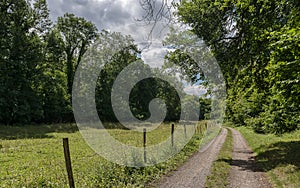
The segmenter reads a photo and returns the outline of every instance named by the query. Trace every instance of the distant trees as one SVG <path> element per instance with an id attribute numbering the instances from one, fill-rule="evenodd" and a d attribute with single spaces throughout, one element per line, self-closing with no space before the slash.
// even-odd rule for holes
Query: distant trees
<path id="1" fill-rule="evenodd" d="M 115 82 L 117 77 L 121 71 L 131 63 L 136 61 L 140 62 L 140 66 L 147 72 L 154 72 L 159 70 L 151 70 L 150 66 L 143 63 L 141 59 L 138 58 L 136 54 L 140 53 L 132 38 L 129 36 L 124 36 L 119 33 L 102 32 L 99 37 L 94 43 L 99 44 L 105 49 L 97 48 L 99 50 L 95 53 L 102 54 L 100 53 L 110 54 L 110 56 L 106 57 L 100 55 L 105 64 L 101 71 L 97 82 L 96 93 L 96 101 L 98 113 L 101 120 L 110 121 L 117 121 L 112 108 L 111 97 L 111 93 L 113 85 Z M 177 121 L 180 117 L 180 100 L 176 90 L 168 83 L 158 78 L 148 78 L 137 83 L 132 89 L 130 93 L 129 105 L 132 113 L 137 119 L 144 120 L 148 119 L 150 116 L 149 105 L 150 101 L 156 98 L 162 99 L 165 103 L 167 108 L 166 121 Z M 139 71 L 138 69 L 128 76 L 132 77 L 136 77 Z M 131 79 L 123 80 L 124 86 Z M 178 82 L 177 84 L 180 86 L 183 84 Z M 118 109 L 121 111 L 127 110 L 125 109 Z M 120 94 L 122 91 L 119 91 Z"/>
<path id="2" fill-rule="evenodd" d="M 151 71 L 149 66 L 144 64 L 138 57 L 139 50 L 130 36 L 124 36 L 119 33 L 113 33 L 105 31 L 99 32 L 94 24 L 84 19 L 68 13 L 61 17 L 53 24 L 49 18 L 49 13 L 46 0 L 36 0 L 32 1 L 22 0 L 8 0 L 0 2 L 0 99 L 0 124 L 10 125 L 17 124 L 25 125 L 31 123 L 52 123 L 73 121 L 73 115 L 71 105 L 72 88 L 75 71 L 90 46 L 96 44 L 101 46 L 101 53 L 107 54 L 103 57 L 103 68 L 98 78 L 96 90 L 96 101 L 98 113 L 101 119 L 107 121 L 116 121 L 111 104 L 111 90 L 114 82 L 121 70 L 134 61 L 140 61 L 144 69 Z M 179 119 L 181 107 L 177 91 L 167 82 L 156 78 L 150 78 L 137 83 L 131 91 L 129 104 L 132 112 L 139 120 L 146 120 L 151 115 L 148 108 L 150 101 L 155 98 L 161 98 L 166 104 L 168 110 L 166 120 L 174 121 Z M 201 112 L 201 118 L 205 117 L 204 113 L 209 113 L 209 101 L 203 100 L 203 106 L 208 110 Z M 172 79 L 182 89 L 182 83 L 168 75 L 164 75 L 168 80 Z M 188 104 L 194 96 L 185 95 L 183 102 Z M 113 45 L 123 45 L 122 50 L 117 50 Z"/>

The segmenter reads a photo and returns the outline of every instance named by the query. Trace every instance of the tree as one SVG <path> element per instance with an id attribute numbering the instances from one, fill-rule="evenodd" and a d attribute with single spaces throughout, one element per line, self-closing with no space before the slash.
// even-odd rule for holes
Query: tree
<path id="1" fill-rule="evenodd" d="M 252 1 L 240 0 L 236 1 L 206 0 L 194 0 L 189 2 L 185 1 L 178 5 L 178 13 L 180 20 L 190 25 L 197 36 L 205 41 L 209 46 L 217 59 L 220 66 L 225 77 L 228 91 L 227 108 L 227 118 L 237 124 L 253 126 L 257 131 L 266 132 L 273 132 L 280 133 L 293 130 L 297 127 L 297 121 L 291 119 L 292 115 L 284 115 L 292 112 L 297 117 L 295 112 L 299 103 L 294 96 L 297 94 L 296 88 L 298 88 L 297 76 L 292 76 L 292 83 L 287 77 L 278 75 L 286 75 L 287 66 L 281 66 L 285 64 L 297 66 L 299 58 L 298 53 L 299 30 L 295 29 L 299 26 L 299 2 L 283 0 L 281 1 Z M 299 69 L 293 69 L 293 75 L 299 75 Z M 286 63 L 280 63 L 281 57 L 289 57 L 283 60 Z M 287 98 L 295 100 L 295 102 L 288 102 Z M 289 82 L 294 84 L 285 84 Z M 281 49 L 288 49 L 287 51 Z"/>
<path id="2" fill-rule="evenodd" d="M 33 4 L 33 15 L 35 23 L 35 31 L 43 40 L 45 37 L 51 29 L 52 25 L 52 22 L 49 17 L 49 11 L 48 7 L 47 2 L 46 0 L 35 0 Z"/>
<path id="3" fill-rule="evenodd" d="M 67 82 L 68 84 L 68 92 L 71 96 L 72 91 L 72 87 L 74 74 L 77 67 L 80 62 L 82 57 L 91 43 L 96 39 L 98 35 L 96 26 L 92 22 L 87 21 L 83 18 L 77 17 L 73 14 L 66 13 L 63 17 L 59 17 L 55 26 L 57 30 L 60 34 L 63 42 L 63 49 L 65 53 L 66 57 Z"/>
<path id="4" fill-rule="evenodd" d="M 101 66 L 101 71 L 99 74 L 95 94 L 98 114 L 101 120 L 108 121 L 117 121 L 112 108 L 111 97 L 112 88 L 115 81 L 119 73 L 128 65 L 133 62 L 137 60 L 136 53 L 138 52 L 137 48 L 133 43 L 133 39 L 129 36 L 124 36 L 119 33 L 115 32 L 102 31 L 92 47 L 88 50 L 93 52 L 87 56 L 83 56 L 86 62 L 86 58 L 96 59 L 95 66 Z"/>
<path id="5" fill-rule="evenodd" d="M 121 71 L 135 61 L 137 63 L 136 67 L 123 77 L 119 78 L 118 79 L 120 85 L 124 86 L 124 88 L 117 91 L 116 96 L 113 100 L 119 104 L 118 109 L 121 113 L 119 113 L 122 119 L 127 120 L 128 118 L 127 114 L 129 108 L 134 117 L 140 120 L 146 120 L 151 116 L 149 109 L 149 104 L 153 99 L 158 98 L 162 99 L 166 104 L 168 111 L 166 120 L 178 120 L 180 113 L 180 106 L 178 94 L 174 88 L 166 82 L 157 78 L 151 78 L 145 79 L 132 85 L 128 82 L 134 78 L 138 78 L 144 71 L 154 75 L 163 73 L 153 70 L 140 59 L 137 54 L 140 53 L 132 38 L 129 36 L 124 36 L 119 33 L 103 31 L 84 57 L 84 62 L 88 62 L 92 61 L 93 66 L 101 67 L 101 71 L 98 77 L 95 96 L 98 114 L 101 120 L 106 121 L 118 121 L 112 107 L 112 90 L 117 78 Z M 129 101 L 124 101 L 123 97 L 129 90 Z M 166 75 L 165 76 L 167 80 L 174 80 L 174 78 Z M 93 75 L 95 74 L 92 70 L 89 75 Z M 83 93 L 90 92 L 88 91 L 83 91 Z M 96 67 L 91 69 L 97 69 Z M 84 89 L 85 87 L 80 87 Z"/>
<path id="6" fill-rule="evenodd" d="M 268 77 L 265 78 L 269 86 L 269 91 L 270 95 L 267 98 L 268 105 L 263 106 L 264 112 L 261 113 L 261 117 L 266 121 L 262 123 L 262 129 L 269 131 L 276 130 L 275 133 L 280 134 L 286 131 L 291 131 L 299 127 L 300 123 L 300 73 L 300 50 L 299 46 L 300 40 L 300 35 L 299 24 L 300 18 L 298 15 L 298 20 L 291 20 L 286 26 L 279 30 L 271 33 L 271 43 L 270 47 L 271 51 L 269 64 L 266 68 L 268 71 Z"/>
<path id="7" fill-rule="evenodd" d="M 73 120 L 72 113 L 70 101 L 70 97 L 68 93 L 67 76 L 64 65 L 65 63 L 65 58 L 63 48 L 63 41 L 59 33 L 56 29 L 51 29 L 45 37 L 44 46 L 44 58 L 43 62 L 39 67 L 40 72 L 39 75 L 39 84 L 37 88 L 37 92 L 41 99 L 42 103 L 43 113 L 44 113 L 43 122 L 47 123 L 68 122 Z"/>
<path id="8" fill-rule="evenodd" d="M 34 17 L 31 6 L 24 0 L 16 1 L 11 0 L 7 1 L 2 1 L 0 5 L 1 11 L 1 23 L 0 42 L 1 50 L 0 59 L 1 57 L 0 66 L 0 112 L 0 121 L 6 124 L 21 123 L 28 123 L 42 118 L 42 111 L 40 105 L 40 101 L 34 90 L 37 80 L 38 71 L 37 66 L 42 62 L 42 44 L 40 38 L 33 30 L 36 26 Z"/>
<path id="9" fill-rule="evenodd" d="M 63 122 L 72 120 L 70 97 L 74 72 L 81 60 L 81 58 L 89 46 L 98 35 L 97 30 L 94 24 L 85 20 L 86 19 L 76 17 L 72 14 L 66 14 L 58 19 L 57 23 L 54 28 L 49 18 L 49 12 L 46 0 L 36 0 L 32 1 L 22 0 L 18 1 L 12 0 L 8 0 L 0 2 L 0 65 L 0 124 L 25 124 L 33 122 L 39 123 L 52 122 Z"/>

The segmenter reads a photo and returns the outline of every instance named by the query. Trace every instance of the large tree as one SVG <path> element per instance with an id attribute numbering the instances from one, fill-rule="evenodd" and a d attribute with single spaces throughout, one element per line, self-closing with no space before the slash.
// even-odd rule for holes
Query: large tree
<path id="1" fill-rule="evenodd" d="M 82 57 L 91 43 L 96 39 L 98 35 L 96 26 L 92 22 L 88 21 L 81 17 L 77 17 L 73 14 L 66 13 L 63 17 L 58 17 L 57 23 L 55 27 L 60 34 L 63 42 L 63 48 L 62 48 L 65 53 L 66 57 L 66 64 L 68 87 L 68 91 L 71 96 L 72 91 L 72 87 L 74 76 L 75 71 L 77 67 L 80 62 Z"/>

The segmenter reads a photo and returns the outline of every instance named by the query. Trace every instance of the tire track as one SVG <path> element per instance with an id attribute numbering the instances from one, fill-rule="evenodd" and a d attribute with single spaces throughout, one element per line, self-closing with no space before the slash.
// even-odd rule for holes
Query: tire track
<path id="1" fill-rule="evenodd" d="M 213 161 L 216 160 L 222 146 L 226 138 L 227 134 L 227 129 L 222 128 L 220 133 L 213 141 L 208 148 L 203 151 L 199 151 L 189 159 L 170 176 L 165 176 L 167 177 L 162 178 L 161 183 L 154 187 L 167 188 L 195 188 L 195 187 L 199 188 L 204 187 L 206 178 L 210 173 L 210 171 Z"/>
<path id="2" fill-rule="evenodd" d="M 233 146 L 232 161 L 231 165 L 232 167 L 230 173 L 230 187 L 235 188 L 270 188 L 272 187 L 265 176 L 265 174 L 259 169 L 255 163 L 253 153 L 247 144 L 245 140 L 241 134 L 236 130 L 231 128 L 228 128 L 232 131 L 233 139 Z"/>

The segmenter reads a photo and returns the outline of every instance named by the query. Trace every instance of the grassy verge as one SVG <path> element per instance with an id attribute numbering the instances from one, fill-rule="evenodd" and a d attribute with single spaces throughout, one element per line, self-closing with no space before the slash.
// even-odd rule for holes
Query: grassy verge
<path id="1" fill-rule="evenodd" d="M 151 182 L 156 180 L 168 172 L 175 169 L 181 164 L 198 149 L 203 135 L 201 132 L 194 135 L 192 139 L 184 148 L 184 149 L 172 158 L 165 162 L 157 165 L 143 168 L 132 168 L 111 163 L 95 153 L 86 143 L 74 125 L 64 124 L 66 125 L 51 125 L 39 126 L 17 127 L 0 127 L 0 187 L 68 187 L 62 145 L 62 138 L 67 137 L 69 138 L 72 162 L 75 184 L 78 187 L 143 187 Z M 142 142 L 142 133 L 138 133 L 126 130 L 114 129 L 108 131 L 118 139 L 125 143 L 140 146 Z M 154 144 L 159 140 L 164 140 L 170 133 L 170 126 L 166 125 L 153 132 L 149 133 L 149 144 Z"/>
<path id="2" fill-rule="evenodd" d="M 256 155 L 256 161 L 260 166 L 267 174 L 272 183 L 278 187 L 291 187 L 296 188 L 300 187 L 300 130 L 296 131 L 292 133 L 287 133 L 280 136 L 276 136 L 271 134 L 266 135 L 254 133 L 251 129 L 244 127 L 235 128 L 241 132 Z"/>
<path id="3" fill-rule="evenodd" d="M 229 176 L 231 165 L 230 167 L 230 162 L 232 158 L 232 157 L 233 137 L 231 132 L 229 129 L 227 137 L 218 156 L 218 159 L 214 162 L 211 170 L 211 174 L 207 177 L 205 185 L 205 187 L 210 188 L 223 188 L 228 187 L 229 183 Z"/>

